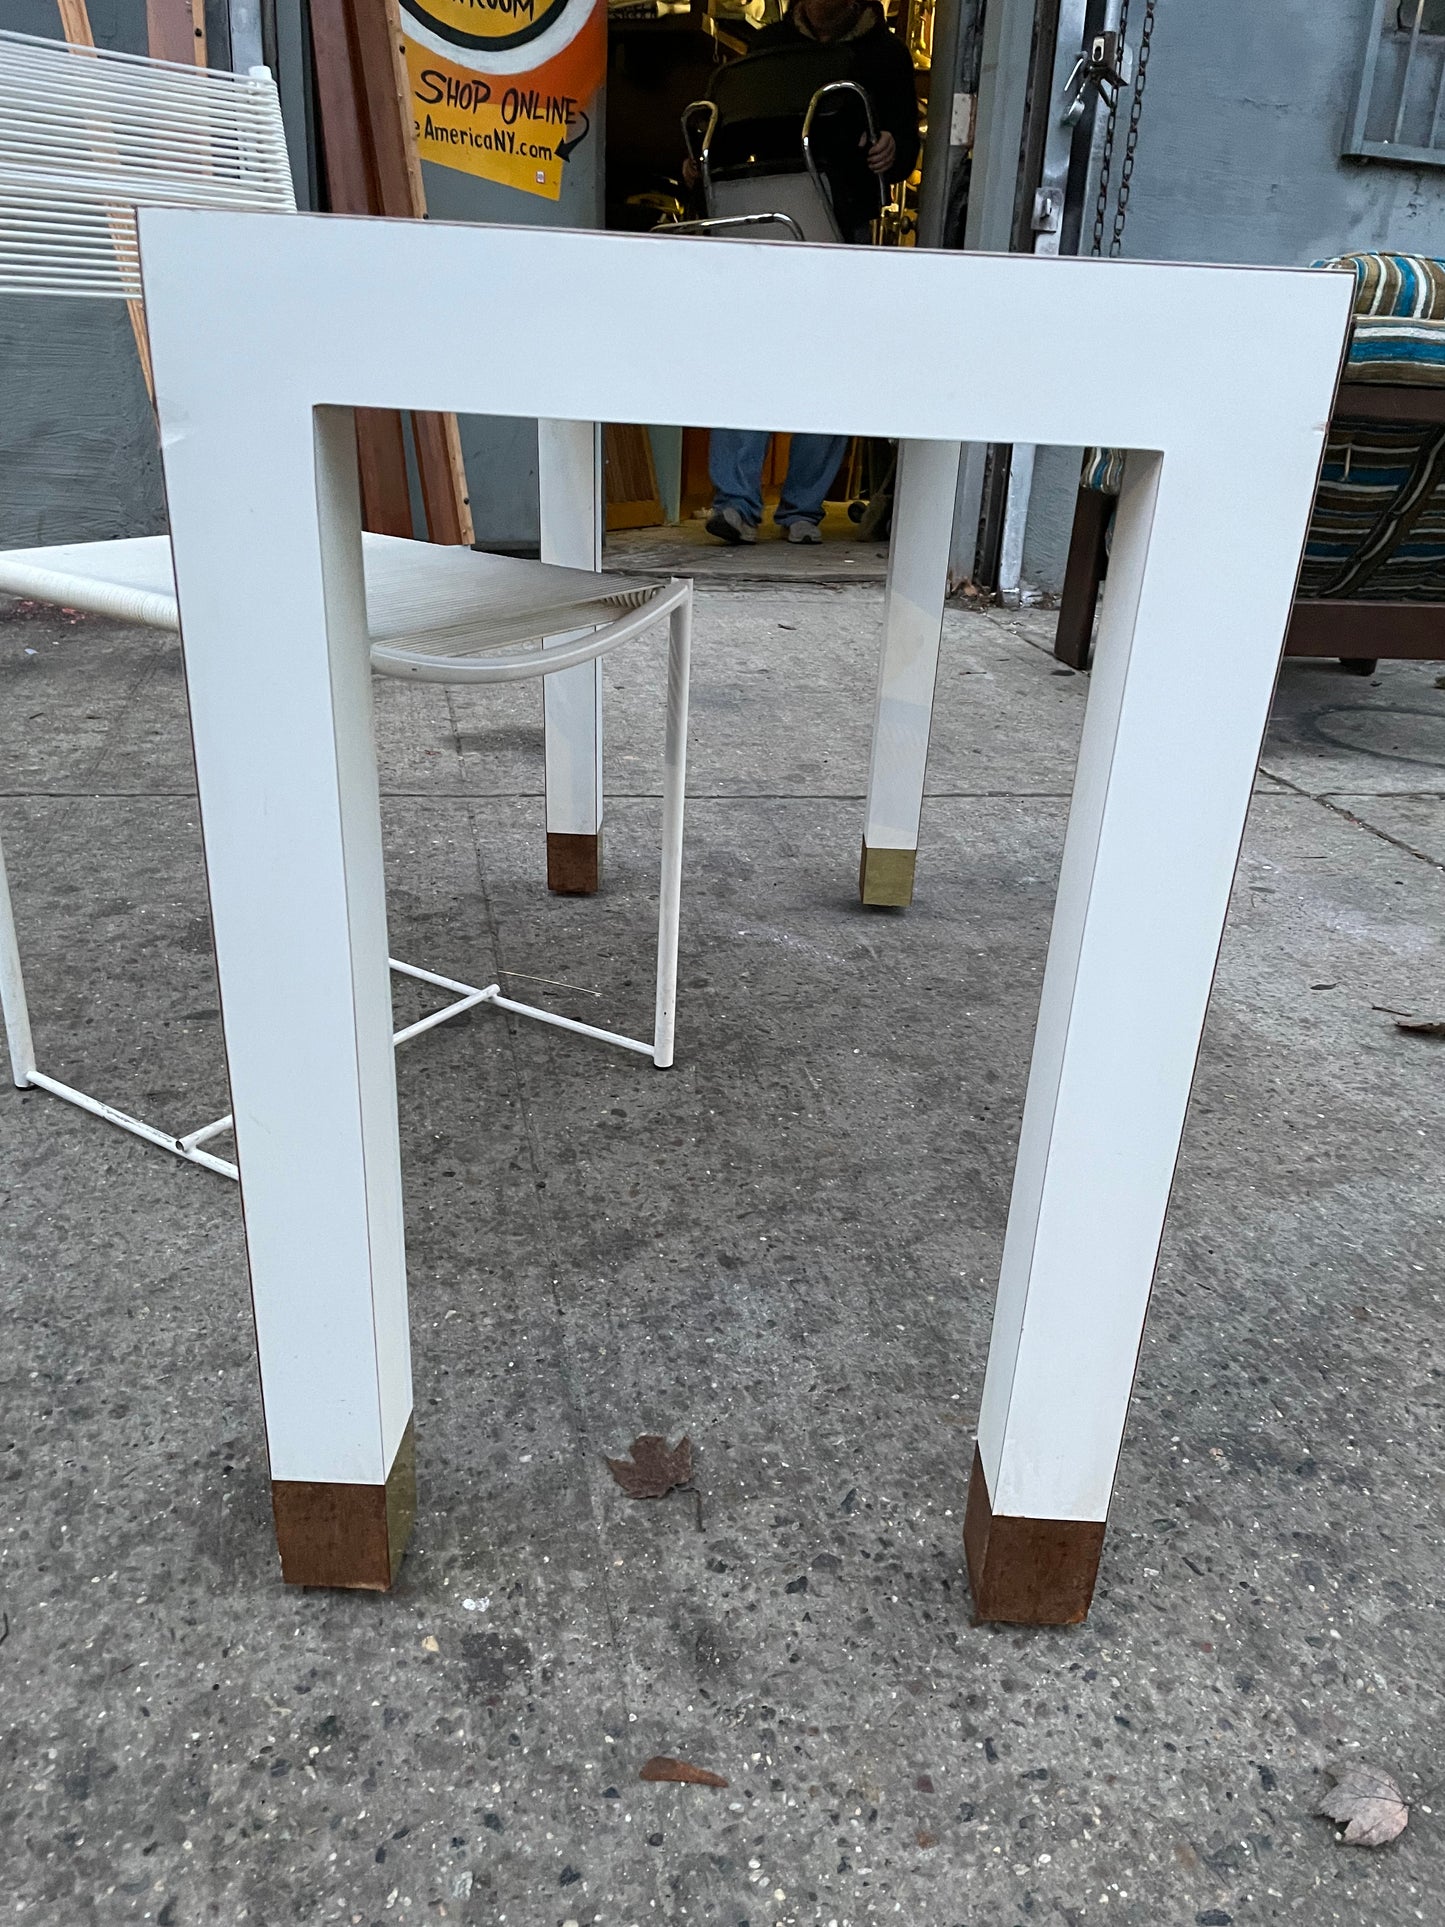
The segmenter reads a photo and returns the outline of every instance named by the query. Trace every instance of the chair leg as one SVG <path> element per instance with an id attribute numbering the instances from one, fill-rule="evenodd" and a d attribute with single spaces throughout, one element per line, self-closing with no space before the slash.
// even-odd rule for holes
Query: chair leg
<path id="1" fill-rule="evenodd" d="M 1096 490 L 1082 488 L 1078 491 L 1057 626 L 1054 652 L 1058 660 L 1079 671 L 1089 668 L 1096 608 L 1107 559 L 1106 537 L 1116 498 Z"/>
<path id="2" fill-rule="evenodd" d="M 599 660 L 544 678 L 545 794 L 548 889 L 561 894 L 594 894 L 601 885 L 603 840 L 602 741 L 602 664 Z M 538 457 L 542 560 L 592 571 L 601 567 L 602 515 L 600 432 L 596 424 L 562 421 L 539 423 Z M 547 639 L 554 644 L 573 639 L 567 636 Z"/>
<path id="3" fill-rule="evenodd" d="M 0 1012 L 3 1016 L 13 1082 L 19 1088 L 27 1088 L 36 1067 L 12 903 L 2 848 L 0 848 Z"/>
<path id="4" fill-rule="evenodd" d="M 894 516 L 859 877 L 859 897 L 865 906 L 906 907 L 912 900 L 960 452 L 957 443 L 909 442 L 900 444 Z"/>
<path id="5" fill-rule="evenodd" d="M 673 1064 L 682 866 L 693 591 L 689 583 L 686 594 L 670 615 L 661 870 L 654 1045 L 654 1064 L 661 1069 Z"/>

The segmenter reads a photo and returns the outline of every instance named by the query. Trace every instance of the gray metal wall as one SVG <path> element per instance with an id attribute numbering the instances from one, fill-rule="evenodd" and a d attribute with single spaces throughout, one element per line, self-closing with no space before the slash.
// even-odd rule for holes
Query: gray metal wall
<path id="1" fill-rule="evenodd" d="M 1360 248 L 1445 256 L 1445 170 L 1342 160 L 1339 153 L 1353 104 L 1372 11 L 1368 0 L 1159 0 L 1124 251 L 1133 258 L 1294 265 Z M 1078 466 L 1078 451 L 1040 451 L 1024 564 L 1025 580 L 1056 590 L 1061 581 Z M 1133 0 L 1130 39 L 1135 40 L 1143 0 Z"/>

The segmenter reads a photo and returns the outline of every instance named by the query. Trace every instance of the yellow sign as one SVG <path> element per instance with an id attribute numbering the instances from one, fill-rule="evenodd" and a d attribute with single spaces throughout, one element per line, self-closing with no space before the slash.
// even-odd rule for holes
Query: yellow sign
<path id="1" fill-rule="evenodd" d="M 418 0 L 418 5 L 405 0 L 406 12 L 423 26 L 457 46 L 495 51 L 536 40 L 565 13 L 570 0 Z"/>
<path id="2" fill-rule="evenodd" d="M 404 0 L 406 51 L 418 151 L 423 159 L 554 201 L 560 196 L 565 169 L 577 150 L 601 134 L 594 126 L 607 55 L 604 0 Z"/>

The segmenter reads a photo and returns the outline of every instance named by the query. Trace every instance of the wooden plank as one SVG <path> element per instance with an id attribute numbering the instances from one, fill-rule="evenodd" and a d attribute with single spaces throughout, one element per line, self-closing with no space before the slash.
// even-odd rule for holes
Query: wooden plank
<path id="1" fill-rule="evenodd" d="M 686 521 L 698 511 L 710 507 L 713 495 L 708 469 L 709 430 L 690 427 L 683 430 L 682 467 L 680 490 L 680 517 Z"/>
<path id="2" fill-rule="evenodd" d="M 605 525 L 609 530 L 661 525 L 664 519 L 646 427 L 636 424 L 608 424 L 603 427 L 604 458 Z"/>
<path id="3" fill-rule="evenodd" d="M 310 16 L 320 127 L 326 208 L 337 213 L 369 215 L 383 212 L 376 174 L 375 150 L 353 28 L 356 12 L 351 0 L 311 0 Z M 415 535 L 401 416 L 395 411 L 357 409 L 355 415 L 364 526 L 371 532 L 409 537 Z"/>
<path id="4" fill-rule="evenodd" d="M 1445 661 L 1445 604 L 1334 599 L 1299 600 L 1295 602 L 1285 643 L 1285 655 L 1369 659 Z"/>
<path id="5" fill-rule="evenodd" d="M 377 132 L 378 180 L 383 212 L 425 219 L 426 205 L 420 162 L 416 146 L 409 80 L 398 0 L 384 0 L 384 33 L 365 33 L 368 99 L 373 103 L 372 120 Z M 456 415 L 417 411 L 412 415 L 413 441 L 428 534 L 432 542 L 471 546 L 475 537 Z M 363 7 L 368 22 L 375 18 Z"/>
<path id="6" fill-rule="evenodd" d="M 764 459 L 761 475 L 762 492 L 765 501 L 780 497 L 785 483 L 791 452 L 791 435 L 786 433 L 774 433 L 771 438 Z"/>
<path id="7" fill-rule="evenodd" d="M 404 157 L 410 181 L 412 212 L 415 218 L 426 218 L 426 205 L 421 164 L 416 142 L 414 106 L 406 54 L 406 39 L 401 19 L 399 0 L 384 0 L 392 57 L 392 86 L 403 137 Z"/>
<path id="8" fill-rule="evenodd" d="M 429 539 L 436 543 L 471 546 L 475 537 L 456 415 L 418 411 L 412 415 L 414 445 Z"/>
<path id="9" fill-rule="evenodd" d="M 66 41 L 71 44 L 93 48 L 95 44 L 89 19 L 86 0 L 59 0 L 59 12 L 63 31 Z"/>
<path id="10" fill-rule="evenodd" d="M 665 519 L 659 499 L 648 501 L 624 502 L 607 501 L 605 525 L 609 532 L 661 526 Z"/>
<path id="11" fill-rule="evenodd" d="M 420 167 L 416 154 L 397 0 L 312 0 L 311 21 L 321 115 L 328 207 L 334 212 L 403 218 L 424 218 L 425 206 Z M 428 535 L 435 542 L 471 545 L 474 532 L 455 416 L 417 413 L 412 416 L 413 444 Z M 415 534 L 399 416 L 393 426 L 381 411 L 358 411 L 358 437 L 366 526 L 378 533 Z"/>
<path id="12" fill-rule="evenodd" d="M 63 34 L 68 44 L 93 49 L 95 45 L 86 0 L 59 0 L 59 11 Z M 138 300 L 127 300 L 125 304 L 148 397 L 153 407 L 155 398 L 153 374 L 143 304 Z"/>
<path id="13" fill-rule="evenodd" d="M 412 538 L 415 534 L 407 469 L 402 415 L 398 411 L 357 408 L 354 412 L 364 527 L 372 532 Z"/>
<path id="14" fill-rule="evenodd" d="M 419 171 L 408 164 L 410 118 L 397 79 L 399 25 L 394 14 L 376 0 L 346 0 L 359 113 L 370 146 L 373 203 L 366 212 L 390 217 L 419 218 L 424 212 Z"/>
<path id="15" fill-rule="evenodd" d="M 1099 593 L 1107 563 L 1106 533 L 1113 514 L 1115 498 L 1100 491 L 1082 488 L 1078 489 L 1053 651 L 1059 660 L 1078 671 L 1090 667 L 1094 623 Z"/>
<path id="16" fill-rule="evenodd" d="M 349 0 L 311 0 L 310 18 L 320 126 L 326 207 L 329 211 L 360 215 L 377 213 L 369 142 L 353 60 Z"/>
<path id="17" fill-rule="evenodd" d="M 1344 381 L 1338 389 L 1333 414 L 1336 419 L 1396 422 L 1445 422 L 1445 387 L 1355 382 Z"/>
<path id="18" fill-rule="evenodd" d="M 151 58 L 204 67 L 208 63 L 204 19 L 204 0 L 146 0 L 147 46 Z"/>

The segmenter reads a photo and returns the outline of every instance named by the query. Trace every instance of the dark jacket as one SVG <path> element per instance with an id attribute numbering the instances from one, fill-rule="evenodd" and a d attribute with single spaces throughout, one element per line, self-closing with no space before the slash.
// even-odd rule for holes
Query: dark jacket
<path id="1" fill-rule="evenodd" d="M 904 179 L 916 166 L 920 145 L 917 98 L 913 62 L 905 46 L 888 28 L 882 9 L 872 0 L 867 0 L 859 24 L 845 40 L 827 43 L 831 52 L 843 47 L 849 55 L 850 77 L 870 93 L 879 130 L 893 134 L 898 154 L 887 178 L 894 182 Z M 802 29 L 794 12 L 781 20 L 760 30 L 752 45 L 758 53 L 774 47 L 820 44 Z"/>

